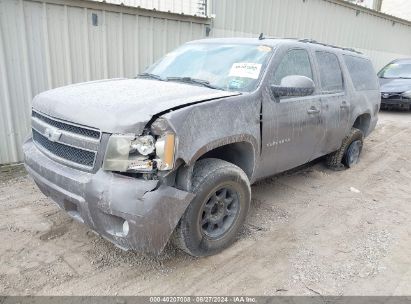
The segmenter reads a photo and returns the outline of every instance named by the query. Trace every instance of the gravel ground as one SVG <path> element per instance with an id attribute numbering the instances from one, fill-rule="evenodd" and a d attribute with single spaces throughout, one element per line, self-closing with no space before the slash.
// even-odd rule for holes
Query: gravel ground
<path id="1" fill-rule="evenodd" d="M 234 245 L 217 256 L 200 259 L 193 258 L 169 247 L 162 256 L 155 258 L 131 252 L 123 252 L 93 233 L 84 226 L 75 222 L 40 193 L 21 168 L 0 168 L 0 294 L 7 295 L 276 295 L 411 295 L 411 160 L 411 113 L 383 112 L 375 132 L 366 141 L 361 161 L 355 168 L 340 172 L 330 171 L 320 162 L 260 182 L 252 187 L 253 195 L 252 208 L 244 229 Z"/>

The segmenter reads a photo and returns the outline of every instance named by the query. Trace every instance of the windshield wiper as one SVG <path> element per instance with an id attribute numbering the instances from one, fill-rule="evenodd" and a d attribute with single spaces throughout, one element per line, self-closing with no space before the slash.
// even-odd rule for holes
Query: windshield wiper
<path id="1" fill-rule="evenodd" d="M 219 88 L 210 84 L 210 82 L 206 80 L 199 79 L 188 77 L 167 77 L 166 80 L 169 81 L 178 81 L 186 83 L 198 84 L 209 88 L 222 90 Z"/>
<path id="2" fill-rule="evenodd" d="M 162 81 L 166 81 L 160 76 L 155 74 L 149 73 L 143 72 L 145 73 L 138 74 L 138 77 L 146 77 L 151 78 Z"/>

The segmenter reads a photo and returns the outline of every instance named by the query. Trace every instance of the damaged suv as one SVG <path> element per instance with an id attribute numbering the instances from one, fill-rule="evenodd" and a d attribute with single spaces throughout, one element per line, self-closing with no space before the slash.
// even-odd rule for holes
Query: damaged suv
<path id="1" fill-rule="evenodd" d="M 168 54 L 134 79 L 111 79 L 71 85 L 42 93 L 34 98 L 32 113 L 32 135 L 23 146 L 26 168 L 43 193 L 51 198 L 73 218 L 85 224 L 120 248 L 160 253 L 170 240 L 181 249 L 194 256 L 213 255 L 232 244 L 247 215 L 251 198 L 250 184 L 258 180 L 295 167 L 325 155 L 329 166 L 338 169 L 350 167 L 357 163 L 365 137 L 375 128 L 380 102 L 380 95 L 377 77 L 369 59 L 355 51 L 321 44 L 306 40 L 261 38 L 209 39 L 190 42 Z"/>

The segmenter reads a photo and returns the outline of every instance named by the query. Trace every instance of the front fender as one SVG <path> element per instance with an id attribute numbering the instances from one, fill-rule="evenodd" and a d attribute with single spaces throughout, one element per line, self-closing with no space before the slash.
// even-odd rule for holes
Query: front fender
<path id="1" fill-rule="evenodd" d="M 163 115 L 177 136 L 176 154 L 174 159 L 181 160 L 187 165 L 191 165 L 203 155 L 208 152 L 216 148 L 235 143 L 246 143 L 250 144 L 253 150 L 254 162 L 256 162 L 260 153 L 260 119 L 261 99 L 253 94 L 248 94 L 221 99 L 194 105 L 171 112 Z"/>

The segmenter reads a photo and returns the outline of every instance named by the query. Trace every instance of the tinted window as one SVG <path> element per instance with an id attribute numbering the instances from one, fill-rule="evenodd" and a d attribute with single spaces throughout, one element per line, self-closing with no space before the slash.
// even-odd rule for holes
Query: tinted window
<path id="1" fill-rule="evenodd" d="M 321 86 L 322 92 L 331 93 L 340 92 L 344 90 L 343 85 L 343 81 L 341 69 L 336 55 L 331 53 L 316 51 L 316 56 L 319 68 L 320 74 Z"/>
<path id="2" fill-rule="evenodd" d="M 366 59 L 358 57 L 348 55 L 344 55 L 344 60 L 348 69 L 350 76 L 354 85 L 355 89 L 360 91 L 363 90 L 374 90 L 378 89 L 377 77 L 374 69 L 370 61 Z"/>
<path id="3" fill-rule="evenodd" d="M 298 75 L 305 76 L 313 80 L 312 70 L 308 54 L 306 50 L 300 49 L 295 49 L 287 52 L 287 53 L 278 66 L 275 73 L 274 78 L 274 85 L 280 85 L 282 79 L 287 76 L 294 75 Z"/>

